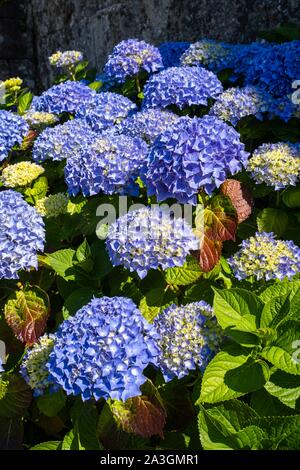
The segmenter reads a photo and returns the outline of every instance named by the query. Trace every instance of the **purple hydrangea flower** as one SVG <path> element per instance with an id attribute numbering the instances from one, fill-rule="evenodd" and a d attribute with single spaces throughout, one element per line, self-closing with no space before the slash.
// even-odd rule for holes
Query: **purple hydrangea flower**
<path id="1" fill-rule="evenodd" d="M 20 145 L 25 137 L 29 130 L 29 126 L 23 117 L 17 115 L 11 112 L 4 110 L 0 110 L 0 161 L 4 160 L 8 155 L 9 151 L 16 145 Z"/>
<path id="2" fill-rule="evenodd" d="M 170 213 L 157 206 L 148 209 L 148 207 L 129 212 L 121 217 L 109 227 L 106 244 L 112 264 L 115 266 L 122 265 L 127 269 L 138 274 L 141 279 L 146 276 L 149 269 L 157 269 L 160 267 L 164 269 L 177 266 L 182 266 L 191 250 L 196 250 L 198 246 L 198 240 L 189 224 L 182 218 L 174 218 Z"/>
<path id="3" fill-rule="evenodd" d="M 159 337 L 152 325 L 148 324 L 132 300 L 124 297 L 103 297 L 94 299 L 78 311 L 75 316 L 64 321 L 60 326 L 56 334 L 55 346 L 49 356 L 48 367 L 51 378 L 55 381 L 69 394 L 81 396 L 83 400 L 109 398 L 123 401 L 141 394 L 140 387 L 146 380 L 143 371 L 151 363 L 156 364 L 159 351 L 157 341 Z"/>
<path id="4" fill-rule="evenodd" d="M 150 108 L 135 114 L 122 121 L 122 122 L 118 127 L 118 131 L 123 134 L 133 137 L 139 137 L 145 140 L 149 144 L 153 143 L 156 137 L 162 133 L 178 120 L 179 116 L 171 112 L 157 108 L 152 109 Z"/>
<path id="5" fill-rule="evenodd" d="M 144 93 L 143 108 L 156 108 L 154 107 L 164 108 L 171 105 L 175 105 L 181 109 L 193 105 L 207 105 L 208 98 L 216 98 L 223 91 L 222 84 L 212 72 L 200 67 L 172 67 L 150 77 L 144 88 Z"/>
<path id="6" fill-rule="evenodd" d="M 180 65 L 180 59 L 182 55 L 189 47 L 192 44 L 188 42 L 166 42 L 159 45 L 158 48 L 162 56 L 163 64 L 165 68 L 172 67 Z"/>
<path id="7" fill-rule="evenodd" d="M 265 280 L 276 279 L 282 280 L 285 278 L 291 279 L 292 277 L 300 272 L 300 248 L 291 241 L 287 241 L 277 240 L 272 232 L 257 232 L 255 235 L 245 240 L 241 243 L 239 251 L 230 258 L 228 262 L 233 271 L 236 278 L 240 280 L 253 276 L 258 280 L 265 279 Z"/>
<path id="8" fill-rule="evenodd" d="M 83 146 L 94 141 L 98 137 L 96 133 L 94 133 L 85 121 L 80 119 L 75 119 L 66 122 L 53 128 L 46 128 L 37 138 L 34 143 L 32 155 L 33 160 L 37 162 L 42 162 L 49 159 L 55 161 L 61 161 L 72 156 L 76 157 Z"/>
<path id="9" fill-rule="evenodd" d="M 21 194 L 12 190 L 4 190 L 0 194 L 0 279 L 18 279 L 18 271 L 22 269 L 29 270 L 33 268 L 37 269 L 38 262 L 37 259 L 37 251 L 43 251 L 44 247 L 45 235 L 43 219 L 36 211 L 34 207 L 30 206 L 23 198 Z"/>
<path id="10" fill-rule="evenodd" d="M 200 118 L 181 117 L 173 126 L 158 137 L 155 141 L 148 156 L 147 169 L 143 177 L 146 182 L 149 195 L 156 195 L 159 202 L 169 198 L 175 198 L 182 203 L 197 204 L 197 194 L 202 186 L 209 195 L 223 183 L 228 176 L 237 173 L 247 162 L 249 154 L 244 149 L 244 145 L 240 140 L 239 134 L 230 126 L 213 116 L 207 116 Z"/>
<path id="11" fill-rule="evenodd" d="M 97 132 L 101 132 L 102 130 L 119 123 L 129 115 L 138 109 L 136 106 L 130 99 L 118 94 L 109 92 L 104 92 L 96 95 L 89 103 L 79 106 L 76 117 L 83 118 L 89 124 L 93 131 Z"/>
<path id="12" fill-rule="evenodd" d="M 33 101 L 31 108 L 37 111 L 41 111 L 56 114 L 60 114 L 65 112 L 75 114 L 80 104 L 86 104 L 94 98 L 96 92 L 81 82 L 73 81 L 67 81 L 56 85 L 52 86 Z"/>
<path id="13" fill-rule="evenodd" d="M 142 140 L 138 138 L 133 138 L 123 135 L 116 135 L 112 133 L 107 133 L 97 137 L 91 145 L 88 145 L 81 149 L 79 157 L 76 153 L 73 157 L 68 158 L 65 170 L 65 178 L 68 188 L 69 194 L 74 195 L 81 191 L 86 196 L 100 193 L 111 194 L 116 193 L 138 195 L 139 189 L 138 185 L 133 182 L 139 176 L 140 168 L 144 164 L 148 150 L 147 144 Z"/>
<path id="14" fill-rule="evenodd" d="M 127 78 L 131 77 L 144 70 L 149 73 L 157 72 L 163 68 L 162 58 L 158 49 L 144 41 L 140 41 L 136 39 L 129 39 L 121 42 L 115 46 L 104 68 L 104 73 L 109 77 L 121 83 L 125 82 Z"/>
<path id="15" fill-rule="evenodd" d="M 209 362 L 219 350 L 221 339 L 221 330 L 218 325 L 212 309 L 210 305 L 203 301 L 199 301 L 182 306 L 172 305 L 164 310 L 155 319 L 153 324 L 160 336 L 158 344 L 161 350 L 158 366 L 161 369 L 166 381 L 172 380 L 175 376 L 180 379 L 187 375 L 189 371 L 199 368 L 203 373 Z"/>

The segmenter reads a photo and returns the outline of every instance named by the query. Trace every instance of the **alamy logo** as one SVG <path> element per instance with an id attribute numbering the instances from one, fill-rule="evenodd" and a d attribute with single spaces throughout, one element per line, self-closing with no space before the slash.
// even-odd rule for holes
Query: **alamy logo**
<path id="1" fill-rule="evenodd" d="M 4 364 L 5 363 L 6 353 L 6 348 L 5 344 L 1 339 L 0 341 L 0 363 Z"/>
<path id="2" fill-rule="evenodd" d="M 295 80 L 292 84 L 292 88 L 296 90 L 291 94 L 291 100 L 293 104 L 298 105 L 300 104 L 300 80 Z"/>

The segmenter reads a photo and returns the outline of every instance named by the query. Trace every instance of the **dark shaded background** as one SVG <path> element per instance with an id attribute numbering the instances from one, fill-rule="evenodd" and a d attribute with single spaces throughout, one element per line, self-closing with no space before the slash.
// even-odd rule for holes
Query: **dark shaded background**
<path id="1" fill-rule="evenodd" d="M 31 86 L 35 86 L 40 89 L 49 85 L 50 73 L 47 57 L 57 49 L 65 50 L 71 48 L 82 50 L 87 58 L 100 70 L 113 45 L 125 38 L 136 37 L 157 44 L 164 41 L 189 40 L 194 41 L 203 37 L 208 37 L 233 42 L 246 42 L 254 39 L 257 31 L 263 29 L 270 29 L 287 22 L 300 23 L 300 0 L 145 0 L 4 0 L 0 0 L 0 80 L 18 74 Z"/>

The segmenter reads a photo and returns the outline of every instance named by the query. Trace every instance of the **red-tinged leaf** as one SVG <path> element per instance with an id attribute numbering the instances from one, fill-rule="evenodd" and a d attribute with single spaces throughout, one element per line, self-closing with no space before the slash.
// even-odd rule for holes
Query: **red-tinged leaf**
<path id="1" fill-rule="evenodd" d="M 199 265 L 203 272 L 208 272 L 212 270 L 218 263 L 220 259 L 222 250 L 222 241 L 212 240 L 205 235 L 204 235 L 200 243 L 199 258 Z"/>
<path id="2" fill-rule="evenodd" d="M 149 397 L 144 395 L 128 399 L 125 403 L 117 401 L 112 403 L 111 408 L 114 416 L 117 422 L 122 428 L 124 431 L 138 435 L 146 438 L 154 435 L 158 435 L 163 439 L 163 429 L 165 425 L 166 417 L 166 413 L 163 407 L 154 397 Z"/>
<path id="3" fill-rule="evenodd" d="M 220 241 L 235 240 L 236 231 L 238 223 L 238 219 L 236 211 L 232 205 L 229 198 L 220 195 L 211 199 L 210 203 L 204 210 L 204 232 L 206 236 L 212 240 Z"/>
<path id="4" fill-rule="evenodd" d="M 6 321 L 13 331 L 16 337 L 22 342 L 31 345 L 36 342 L 39 337 L 44 333 L 50 309 L 48 294 L 38 287 L 36 287 L 27 288 L 15 292 L 8 300 L 4 309 Z"/>
<path id="5" fill-rule="evenodd" d="M 34 141 L 38 134 L 38 132 L 34 130 L 29 130 L 28 134 L 27 134 L 22 143 L 21 148 L 23 150 L 27 150 L 33 145 Z"/>
<path id="6" fill-rule="evenodd" d="M 220 187 L 222 193 L 229 198 L 237 213 L 238 217 L 238 223 L 245 221 L 251 214 L 254 204 L 253 196 L 249 188 L 244 184 L 239 181 L 232 179 L 227 179 Z"/>

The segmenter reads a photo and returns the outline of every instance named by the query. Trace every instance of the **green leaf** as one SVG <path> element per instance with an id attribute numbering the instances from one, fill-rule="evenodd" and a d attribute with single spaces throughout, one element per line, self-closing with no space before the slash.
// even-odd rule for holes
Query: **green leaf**
<path id="1" fill-rule="evenodd" d="M 226 351 L 222 351 L 216 355 L 207 367 L 204 373 L 200 398 L 196 404 L 200 402 L 213 403 L 224 401 L 241 396 L 245 394 L 262 388 L 269 378 L 269 373 L 267 364 L 262 361 L 255 360 L 250 357 L 241 350 L 240 354 L 233 355 Z"/>
<path id="2" fill-rule="evenodd" d="M 270 346 L 264 348 L 262 352 L 260 353 L 262 357 L 273 364 L 274 366 L 283 371 L 291 374 L 300 375 L 300 362 L 297 357 L 298 362 L 292 359 L 292 355 L 280 347 L 278 346 Z"/>
<path id="3" fill-rule="evenodd" d="M 24 380 L 18 375 L 12 374 L 0 374 L 0 417 L 9 418 L 13 418 L 24 415 L 30 404 L 32 397 L 31 390 Z"/>
<path id="4" fill-rule="evenodd" d="M 178 267 L 170 268 L 165 271 L 165 276 L 166 282 L 170 285 L 176 285 L 183 286 L 191 284 L 198 280 L 203 274 L 200 268 L 197 260 L 193 257 L 188 257 L 187 261 L 182 267 Z"/>
<path id="5" fill-rule="evenodd" d="M 267 433 L 268 439 L 266 443 L 262 443 L 266 449 L 274 450 L 282 448 L 283 449 L 289 448 L 294 449 L 299 448 L 293 446 L 289 445 L 289 442 L 294 443 L 296 440 L 297 446 L 299 446 L 300 438 L 300 413 L 299 415 L 289 416 L 284 416 L 262 417 L 259 419 L 257 425 Z"/>
<path id="6" fill-rule="evenodd" d="M 76 440 L 75 438 L 74 431 L 72 430 L 70 430 L 65 436 L 62 443 L 62 450 L 82 450 L 78 448 L 78 444 L 76 444 Z"/>
<path id="7" fill-rule="evenodd" d="M 272 208 L 265 208 L 257 215 L 257 224 L 259 231 L 264 232 L 273 232 L 279 237 L 284 233 L 288 226 L 288 217 L 287 213 L 281 210 Z"/>
<path id="8" fill-rule="evenodd" d="M 73 431 L 74 437 L 71 448 L 74 448 L 74 446 L 79 450 L 98 450 L 101 448 L 99 442 L 97 438 L 97 430 L 98 414 L 96 406 L 92 404 L 86 403 L 79 403 L 78 407 L 75 414 L 73 413 L 72 419 L 74 427 Z"/>
<path id="9" fill-rule="evenodd" d="M 36 286 L 26 287 L 22 290 L 18 290 L 11 295 L 6 303 L 4 308 L 5 312 L 5 318 L 17 338 L 24 343 L 30 345 L 36 342 L 39 337 L 44 333 L 50 309 L 50 305 L 49 298 L 46 292 Z"/>
<path id="10" fill-rule="evenodd" d="M 29 92 L 22 94 L 18 99 L 18 113 L 22 115 L 23 114 L 29 109 L 31 102 L 33 98 L 33 94 L 30 92 Z"/>
<path id="11" fill-rule="evenodd" d="M 48 393 L 41 396 L 36 399 L 36 402 L 38 407 L 41 412 L 47 416 L 51 416 L 49 417 L 55 416 L 60 412 L 65 405 L 66 403 L 66 397 L 65 393 L 61 390 L 55 393 Z"/>
<path id="12" fill-rule="evenodd" d="M 77 289 L 68 296 L 65 302 L 63 309 L 63 314 L 64 318 L 68 318 L 70 316 L 74 315 L 80 308 L 89 303 L 93 296 L 100 297 L 101 293 L 92 288 L 86 287 L 81 288 Z"/>
<path id="13" fill-rule="evenodd" d="M 100 280 L 109 274 L 113 269 L 110 259 L 105 246 L 105 242 L 102 240 L 96 240 L 91 246 L 91 252 L 93 260 L 94 265 L 93 269 L 89 274 L 90 279 Z"/>
<path id="14" fill-rule="evenodd" d="M 260 325 L 262 328 L 270 326 L 275 326 L 279 324 L 283 320 L 288 317 L 290 311 L 290 307 L 289 294 L 286 295 L 274 297 L 269 301 L 265 305 L 262 312 L 261 317 Z"/>
<path id="15" fill-rule="evenodd" d="M 268 382 L 266 383 L 265 388 L 269 393 L 277 398 L 285 405 L 293 409 L 300 410 L 300 377 L 298 376 L 289 374 L 280 370 L 276 370 L 271 376 Z"/>
<path id="16" fill-rule="evenodd" d="M 166 290 L 162 288 L 156 288 L 147 292 L 145 296 L 140 300 L 139 308 L 146 320 L 151 323 L 154 319 L 162 310 L 168 306 L 173 303 L 177 303 L 176 293 L 175 293 L 170 289 Z"/>
<path id="17" fill-rule="evenodd" d="M 73 267 L 76 253 L 74 249 L 67 249 L 59 250 L 53 253 L 47 255 L 47 260 L 52 268 L 58 275 L 63 277 L 66 280 L 75 280 L 75 276 L 74 272 L 69 269 Z"/>
<path id="18" fill-rule="evenodd" d="M 282 199 L 285 205 L 290 208 L 299 208 L 300 206 L 300 187 L 298 186 L 299 187 L 289 189 L 284 191 L 283 194 Z"/>
<path id="19" fill-rule="evenodd" d="M 102 86 L 102 82 L 100 81 L 95 81 L 91 83 L 88 86 L 92 89 L 96 91 L 98 91 Z"/>
<path id="20" fill-rule="evenodd" d="M 33 186 L 25 189 L 24 192 L 25 199 L 27 202 L 35 204 L 38 200 L 43 198 L 46 196 L 48 189 L 48 181 L 46 177 L 44 176 L 39 176 L 41 177 L 37 178 L 33 184 Z"/>
<path id="21" fill-rule="evenodd" d="M 265 388 L 256 391 L 251 394 L 251 398 L 250 403 L 251 407 L 261 416 L 286 416 L 293 413 L 292 409 L 286 406 L 275 397 L 268 393 Z"/>
<path id="22" fill-rule="evenodd" d="M 261 300 L 265 303 L 266 303 L 271 300 L 275 297 L 282 296 L 284 296 L 288 294 L 290 295 L 290 299 L 291 301 L 293 297 L 300 287 L 300 281 L 284 281 L 273 284 L 265 289 L 259 296 Z"/>
<path id="23" fill-rule="evenodd" d="M 263 305 L 259 298 L 254 294 L 243 289 L 234 289 L 226 290 L 214 289 L 215 294 L 213 308 L 219 324 L 220 324 L 223 329 L 230 328 L 235 328 L 241 331 L 251 332 L 259 326 L 260 316 L 263 306 Z"/>
<path id="24" fill-rule="evenodd" d="M 35 451 L 43 450 L 47 451 L 56 450 L 60 450 L 60 449 L 62 442 L 60 441 L 45 441 L 47 442 L 40 443 L 30 448 L 30 450 L 37 450 Z"/>
<path id="25" fill-rule="evenodd" d="M 205 279 L 198 282 L 194 285 L 190 287 L 185 291 L 184 302 L 185 303 L 189 303 L 198 301 L 203 300 L 212 305 L 214 296 L 212 288 L 213 284 L 213 282 Z"/>
<path id="26" fill-rule="evenodd" d="M 85 261 L 87 259 L 91 257 L 91 250 L 88 243 L 86 239 L 84 239 L 83 243 L 80 245 L 76 251 L 76 257 L 79 262 Z"/>

